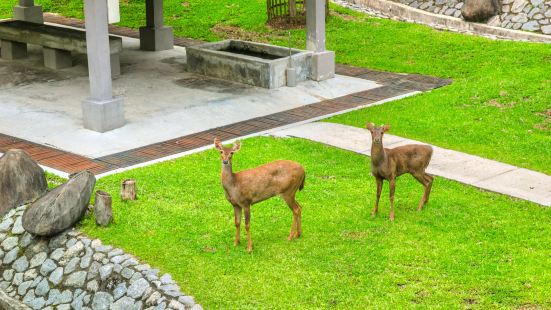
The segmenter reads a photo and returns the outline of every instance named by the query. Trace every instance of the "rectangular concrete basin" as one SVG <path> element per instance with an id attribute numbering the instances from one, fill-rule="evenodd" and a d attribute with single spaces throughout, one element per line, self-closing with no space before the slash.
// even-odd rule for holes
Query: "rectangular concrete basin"
<path id="1" fill-rule="evenodd" d="M 186 48 L 188 71 L 204 75 L 238 82 L 265 88 L 273 89 L 286 85 L 286 69 L 289 65 L 289 48 L 260 43 L 237 40 L 227 40 L 223 41 L 203 44 Z M 291 66 L 296 69 L 297 81 L 304 81 L 310 78 L 310 66 L 313 52 L 296 49 L 291 49 Z"/>

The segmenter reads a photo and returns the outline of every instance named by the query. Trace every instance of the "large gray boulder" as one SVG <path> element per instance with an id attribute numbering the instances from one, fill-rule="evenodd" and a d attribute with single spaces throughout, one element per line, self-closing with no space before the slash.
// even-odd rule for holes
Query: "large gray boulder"
<path id="1" fill-rule="evenodd" d="M 71 227 L 83 217 L 87 209 L 96 181 L 95 176 L 86 170 L 75 175 L 67 182 L 59 186 L 45 195 L 28 207 L 23 215 L 22 224 L 24 229 L 34 235 L 41 236 L 52 236 L 65 230 Z"/>
<path id="2" fill-rule="evenodd" d="M 495 0 L 466 0 L 462 9 L 462 14 L 464 19 L 468 21 L 479 22 L 483 22 L 487 20 L 491 17 L 496 15 L 499 11 L 499 3 Z"/>
<path id="3" fill-rule="evenodd" d="M 47 189 L 47 183 L 43 169 L 32 159 L 28 153 L 22 150 L 14 149 L 6 152 L 0 159 L 0 216 L 6 214 L 10 209 L 35 200 L 41 196 Z"/>

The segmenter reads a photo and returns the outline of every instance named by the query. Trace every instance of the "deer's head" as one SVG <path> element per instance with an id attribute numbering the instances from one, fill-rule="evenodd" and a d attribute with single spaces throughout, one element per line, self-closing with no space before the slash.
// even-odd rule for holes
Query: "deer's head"
<path id="1" fill-rule="evenodd" d="M 374 123 L 367 123 L 366 127 L 371 133 L 372 139 L 372 143 L 375 144 L 382 144 L 382 141 L 384 133 L 390 130 L 390 125 L 388 124 L 377 127 Z"/>
<path id="2" fill-rule="evenodd" d="M 220 151 L 222 163 L 225 165 L 227 165 L 231 164 L 232 157 L 235 152 L 239 151 L 240 147 L 240 141 L 235 141 L 234 145 L 231 147 L 225 147 L 223 146 L 218 138 L 214 138 L 214 144 L 216 148 L 216 149 Z"/>

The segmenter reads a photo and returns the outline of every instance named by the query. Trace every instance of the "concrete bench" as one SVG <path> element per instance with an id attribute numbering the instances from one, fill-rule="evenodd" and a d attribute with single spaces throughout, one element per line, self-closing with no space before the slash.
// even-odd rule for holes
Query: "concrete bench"
<path id="1" fill-rule="evenodd" d="M 53 69 L 61 69 L 73 66 L 71 53 L 87 54 L 86 41 L 86 32 L 82 30 L 60 27 L 49 25 L 32 23 L 23 21 L 9 21 L 0 23 L 0 39 L 1 43 L 0 52 L 2 58 L 9 60 L 27 58 L 27 44 L 39 45 L 43 47 L 44 61 L 45 67 Z M 109 43 L 110 47 L 112 76 L 116 76 L 120 75 L 120 54 L 122 50 L 122 38 L 114 36 L 109 36 Z"/>

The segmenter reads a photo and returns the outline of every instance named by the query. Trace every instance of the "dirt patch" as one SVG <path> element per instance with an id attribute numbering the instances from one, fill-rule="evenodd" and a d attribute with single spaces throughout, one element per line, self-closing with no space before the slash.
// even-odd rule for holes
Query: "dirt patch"
<path id="1" fill-rule="evenodd" d="M 551 108 L 550 108 L 546 110 L 546 111 L 538 113 L 537 114 L 544 117 L 544 118 L 543 122 L 539 123 L 534 125 L 534 128 L 540 130 L 544 131 L 548 131 L 551 130 Z"/>
<path id="2" fill-rule="evenodd" d="M 5 89 L 33 84 L 53 82 L 67 79 L 67 77 L 55 71 L 41 68 L 31 68 L 24 66 L 19 66 L 15 63 L 4 62 L 0 62 L 0 89 Z"/>
<path id="3" fill-rule="evenodd" d="M 215 34 L 220 37 L 226 39 L 237 39 L 241 40 L 259 42 L 263 43 L 267 43 L 268 41 L 267 35 L 254 32 L 250 32 L 243 29 L 239 27 L 217 24 L 210 30 Z"/>
<path id="4" fill-rule="evenodd" d="M 174 82 L 177 86 L 193 89 L 199 89 L 219 93 L 241 93 L 247 89 L 253 88 L 251 86 L 244 84 L 213 78 L 208 77 L 206 76 L 196 75 L 194 76 L 176 80 Z"/>
<path id="5" fill-rule="evenodd" d="M 360 240 L 368 236 L 368 232 L 356 231 L 345 231 L 340 235 L 345 239 L 356 240 Z"/>
<path id="6" fill-rule="evenodd" d="M 499 94 L 500 98 L 494 98 L 486 102 L 486 105 L 497 107 L 501 109 L 509 108 L 514 106 L 518 103 L 515 101 L 509 101 L 508 98 L 509 95 L 507 91 L 501 90 Z M 523 98 L 524 101 L 527 98 Z"/>

